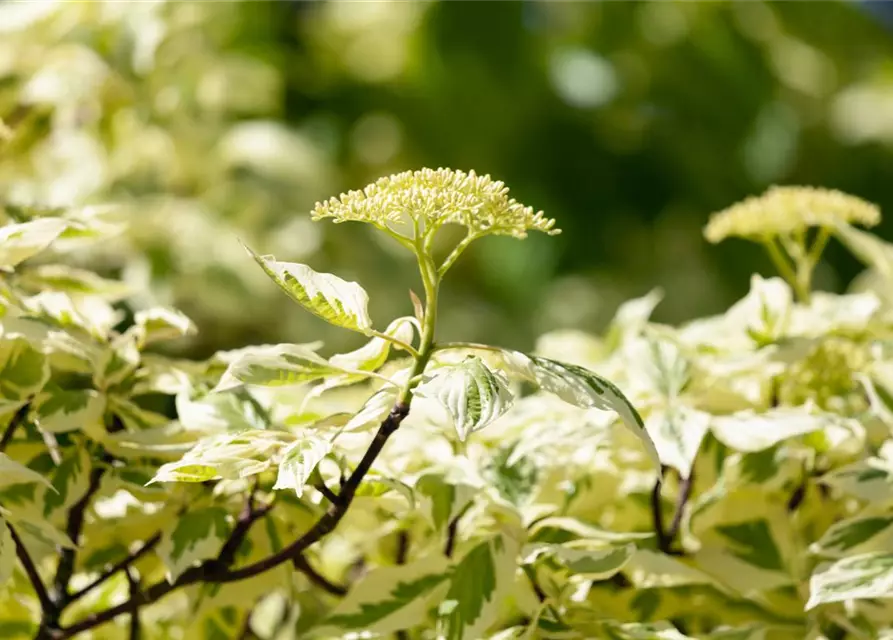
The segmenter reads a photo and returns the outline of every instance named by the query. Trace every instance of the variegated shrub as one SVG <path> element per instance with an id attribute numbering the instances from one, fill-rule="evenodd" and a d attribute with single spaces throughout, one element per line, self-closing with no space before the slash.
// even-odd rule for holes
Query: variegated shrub
<path id="1" fill-rule="evenodd" d="M 762 242 L 778 262 L 782 278 L 753 276 L 749 294 L 724 314 L 671 328 L 650 319 L 663 294 L 657 291 L 622 305 L 604 336 L 561 331 L 543 336 L 533 352 L 437 340 L 438 295 L 445 275 L 471 242 L 492 234 L 524 238 L 530 230 L 557 234 L 553 221 L 509 198 L 505 185 L 471 172 L 426 169 L 392 176 L 317 206 L 314 218 L 368 223 L 416 255 L 423 295 L 409 294 L 406 313 L 386 324 L 372 318 L 362 285 L 248 249 L 244 268 L 260 268 L 297 306 L 363 338 L 357 350 L 328 356 L 319 342 L 249 346 L 196 362 L 164 358 L 155 344 L 192 334 L 193 324 L 176 310 L 136 308 L 126 287 L 65 264 L 65 254 L 118 231 L 103 209 L 43 210 L 7 206 L 0 234 L 2 289 L 0 328 L 0 519 L 0 638 L 262 638 L 266 640 L 384 637 L 461 640 L 525 638 L 828 640 L 893 637 L 893 341 L 893 246 L 849 224 L 878 222 L 877 210 L 853 197 L 823 190 L 783 188 L 716 215 L 705 232 L 712 242 L 734 234 Z M 811 290 L 812 272 L 830 238 L 837 237 L 870 267 L 857 289 L 843 296 Z M 443 255 L 435 236 L 445 225 L 463 226 L 467 235 Z"/>

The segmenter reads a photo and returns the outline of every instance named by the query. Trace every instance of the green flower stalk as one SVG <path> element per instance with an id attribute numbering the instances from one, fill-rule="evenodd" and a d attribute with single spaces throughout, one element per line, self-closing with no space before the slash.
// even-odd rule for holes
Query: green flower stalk
<path id="1" fill-rule="evenodd" d="M 876 206 L 861 199 L 835 190 L 794 186 L 774 186 L 761 196 L 748 198 L 712 215 L 704 230 L 705 238 L 712 243 L 718 243 L 729 237 L 740 237 L 763 244 L 780 274 L 789 282 L 801 301 L 809 301 L 813 271 L 835 227 L 840 224 L 857 224 L 869 227 L 879 224 L 881 218 L 880 211 Z M 818 229 L 810 242 L 807 234 L 811 228 Z"/>

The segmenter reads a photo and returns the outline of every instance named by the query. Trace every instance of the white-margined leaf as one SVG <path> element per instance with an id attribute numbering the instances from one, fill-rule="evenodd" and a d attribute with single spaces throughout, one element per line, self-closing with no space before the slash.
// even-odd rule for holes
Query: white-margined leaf
<path id="1" fill-rule="evenodd" d="M 47 248 L 70 224 L 61 218 L 39 218 L 24 223 L 7 225 L 0 228 L 0 269 L 10 269 L 22 262 Z"/>
<path id="2" fill-rule="evenodd" d="M 36 349 L 24 338 L 18 338 L 11 340 L 0 340 L 0 412 L 5 412 L 16 409 L 43 388 L 50 374 L 48 361 L 45 355 Z"/>
<path id="3" fill-rule="evenodd" d="M 170 340 L 195 334 L 196 329 L 194 324 L 189 318 L 179 311 L 163 308 L 152 308 L 136 312 L 134 319 L 134 329 L 138 337 L 138 346 L 143 347 L 156 342 Z"/>
<path id="4" fill-rule="evenodd" d="M 368 399 L 361 408 L 344 426 L 343 431 L 357 431 L 381 424 L 391 412 L 397 400 L 397 389 L 389 385 L 379 390 Z"/>
<path id="5" fill-rule="evenodd" d="M 826 557 L 836 558 L 893 548 L 893 515 L 877 514 L 848 518 L 835 523 L 826 531 L 819 540 L 810 545 L 810 552 Z"/>
<path id="6" fill-rule="evenodd" d="M 871 268 L 887 281 L 893 281 L 893 245 L 883 240 L 875 234 L 857 229 L 843 223 L 838 223 L 835 227 L 836 236 L 862 263 Z"/>
<path id="7" fill-rule="evenodd" d="M 880 458 L 871 457 L 834 470 L 820 478 L 821 482 L 840 491 L 845 494 L 875 505 L 887 504 L 893 501 L 893 464 Z"/>
<path id="8" fill-rule="evenodd" d="M 34 513 L 23 513 L 7 510 L 0 507 L 0 515 L 13 525 L 18 533 L 25 539 L 26 543 L 32 542 L 54 550 L 58 547 L 67 548 L 75 548 L 73 541 L 63 532 L 57 528 L 46 519 Z"/>
<path id="9" fill-rule="evenodd" d="M 727 446 L 738 451 L 747 452 L 761 451 L 785 440 L 823 429 L 842 419 L 838 416 L 818 412 L 808 405 L 797 407 L 781 407 L 759 413 L 749 410 L 738 412 L 730 415 L 714 417 L 711 422 L 711 430 L 718 440 Z"/>
<path id="10" fill-rule="evenodd" d="M 343 373 L 342 369 L 334 366 L 323 358 L 303 345 L 287 344 L 278 344 L 245 349 L 230 363 L 213 392 L 220 392 L 240 387 L 244 385 L 273 386 L 284 386 L 301 384 Z"/>
<path id="11" fill-rule="evenodd" d="M 439 607 L 438 611 L 444 635 L 448 640 L 474 640 L 481 637 L 494 621 L 508 596 L 514 588 L 514 578 L 517 566 L 518 543 L 506 535 L 498 535 L 474 545 L 454 566 L 450 576 L 450 586 Z"/>
<path id="12" fill-rule="evenodd" d="M 653 441 L 663 464 L 676 469 L 684 477 L 688 477 L 690 473 L 704 437 L 708 430 L 711 418 L 710 414 L 679 404 L 671 404 L 670 406 L 652 411 L 645 422 L 648 433 Z"/>
<path id="13" fill-rule="evenodd" d="M 1 516 L 0 518 L 0 588 L 3 588 L 12 576 L 17 560 L 16 548 L 6 522 Z"/>
<path id="14" fill-rule="evenodd" d="M 249 429 L 265 429 L 270 426 L 268 416 L 246 390 L 237 390 L 231 393 L 211 393 L 194 398 L 188 390 L 178 394 L 175 399 L 178 419 L 181 424 L 189 430 L 201 432 L 216 433 L 224 431 L 239 431 Z"/>
<path id="15" fill-rule="evenodd" d="M 218 554 L 229 533 L 230 528 L 227 511 L 220 507 L 204 507 L 185 510 L 164 532 L 157 548 L 158 553 L 168 570 L 168 580 L 173 581 L 194 563 L 214 557 Z"/>
<path id="16" fill-rule="evenodd" d="M 445 590 L 450 575 L 447 560 L 439 553 L 417 561 L 397 566 L 387 566 L 374 569 L 364 576 L 324 620 L 317 632 L 323 635 L 341 635 L 346 631 L 362 631 L 380 634 L 386 634 L 416 626 L 424 622 L 432 603 L 440 600 Z"/>
<path id="17" fill-rule="evenodd" d="M 236 479 L 258 474 L 271 467 L 278 458 L 284 456 L 286 450 L 294 441 L 294 436 L 287 432 L 268 430 L 247 430 L 234 433 L 222 434 L 202 439 L 179 460 L 160 467 L 151 482 L 201 482 L 219 478 Z"/>
<path id="18" fill-rule="evenodd" d="M 376 371 L 384 364 L 388 357 L 392 343 L 384 338 L 374 337 L 362 347 L 348 353 L 334 355 L 329 360 L 332 365 L 346 370 L 365 371 Z M 413 341 L 415 319 L 408 317 L 403 317 L 393 320 L 384 333 L 409 345 Z"/>
<path id="19" fill-rule="evenodd" d="M 50 474 L 51 488 L 46 488 L 42 500 L 44 517 L 49 518 L 54 512 L 67 510 L 85 494 L 89 486 L 89 478 L 91 466 L 91 459 L 84 442 L 81 443 L 67 450 L 60 463 L 54 467 Z"/>
<path id="20" fill-rule="evenodd" d="M 470 433 L 480 430 L 498 418 L 510 408 L 513 398 L 503 377 L 489 369 L 479 357 L 469 356 L 461 363 L 443 367 L 424 379 L 414 392 L 417 396 L 437 401 L 451 416 L 460 441 L 464 441 Z"/>
<path id="21" fill-rule="evenodd" d="M 810 579 L 810 595 L 806 607 L 806 611 L 823 604 L 863 599 L 885 599 L 893 597 L 893 553 L 876 552 L 852 556 L 819 566 L 813 573 Z"/>
<path id="22" fill-rule="evenodd" d="M 618 532 L 610 531 L 596 527 L 572 517 L 562 516 L 554 516 L 540 519 L 528 529 L 528 538 L 531 542 L 560 543 L 582 539 L 590 540 L 612 545 L 621 545 L 651 538 L 655 535 L 650 532 Z"/>
<path id="23" fill-rule="evenodd" d="M 58 291 L 71 296 L 95 296 L 111 302 L 126 297 L 132 290 L 128 284 L 115 280 L 103 278 L 91 271 L 64 265 L 47 264 L 28 269 L 18 275 L 20 285 L 33 292 L 46 291 Z"/>
<path id="24" fill-rule="evenodd" d="M 417 479 L 415 486 L 415 491 L 421 502 L 422 510 L 427 516 L 436 531 L 441 531 L 469 505 L 480 491 L 480 487 L 453 477 L 448 473 L 430 472 L 424 474 Z"/>
<path id="25" fill-rule="evenodd" d="M 605 344 L 611 352 L 618 347 L 628 338 L 638 335 L 646 325 L 654 310 L 664 297 L 662 289 L 654 289 L 644 296 L 626 301 L 619 306 L 605 336 Z"/>
<path id="26" fill-rule="evenodd" d="M 696 640 L 692 637 L 684 634 L 671 624 L 667 622 L 645 623 L 633 622 L 629 623 L 612 621 L 602 623 L 602 637 L 612 640 Z"/>
<path id="27" fill-rule="evenodd" d="M 544 390 L 554 394 L 569 404 L 587 409 L 594 408 L 616 412 L 624 423 L 643 444 L 650 459 L 660 474 L 661 463 L 659 454 L 637 410 L 616 385 L 595 373 L 582 367 L 541 357 L 506 351 L 506 360 L 519 374 L 536 383 Z"/>
<path id="28" fill-rule="evenodd" d="M 134 373 L 139 364 L 140 355 L 134 334 L 125 333 L 114 338 L 110 344 L 103 347 L 96 360 L 93 378 L 95 386 L 102 390 L 107 390 L 121 383 Z"/>
<path id="29" fill-rule="evenodd" d="M 637 546 L 628 543 L 617 547 L 607 546 L 602 546 L 598 548 L 588 548 L 584 545 L 539 543 L 533 543 L 522 549 L 522 563 L 531 564 L 542 558 L 550 559 L 566 569 L 570 574 L 584 577 L 590 580 L 604 580 L 614 575 L 623 569 L 635 553 Z"/>
<path id="30" fill-rule="evenodd" d="M 7 454 L 0 452 L 0 487 L 21 483 L 27 483 L 36 482 L 44 485 L 48 488 L 52 486 L 49 479 L 37 472 L 21 464 L 10 458 Z"/>
<path id="31" fill-rule="evenodd" d="M 283 452 L 279 465 L 277 479 L 273 489 L 293 489 L 299 498 L 302 494 L 304 487 L 310 475 L 317 466 L 332 450 L 332 444 L 329 439 L 311 431 L 305 431 Z"/>
<path id="32" fill-rule="evenodd" d="M 78 430 L 88 432 L 101 426 L 106 404 L 105 396 L 92 389 L 66 390 L 57 388 L 45 388 L 32 402 L 30 417 L 41 430 L 51 433 L 61 433 Z"/>
<path id="33" fill-rule="evenodd" d="M 275 283 L 290 297 L 312 313 L 334 325 L 365 333 L 372 325 L 368 312 L 368 295 L 359 284 L 346 281 L 332 274 L 320 273 L 303 264 L 276 261 L 273 256 L 262 256 L 246 247 L 249 253 Z"/>

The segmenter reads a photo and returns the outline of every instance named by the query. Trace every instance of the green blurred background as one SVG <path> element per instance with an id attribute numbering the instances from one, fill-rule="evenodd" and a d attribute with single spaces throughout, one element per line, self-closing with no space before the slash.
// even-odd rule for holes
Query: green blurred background
<path id="1" fill-rule="evenodd" d="M 776 183 L 835 187 L 876 202 L 889 216 L 880 234 L 893 237 L 893 37 L 890 4 L 818 2 L 777 3 L 567 2 L 0 2 L 0 116 L 12 132 L 0 146 L 0 202 L 49 206 L 117 202 L 131 225 L 124 236 L 76 259 L 149 290 L 125 301 L 131 310 L 156 303 L 181 307 L 201 330 L 180 352 L 197 356 L 250 343 L 325 339 L 329 351 L 357 346 L 359 337 L 342 334 L 297 309 L 265 278 L 237 243 L 239 237 L 261 251 L 360 281 L 370 293 L 377 326 L 411 310 L 407 289 L 417 286 L 413 263 L 392 243 L 363 226 L 308 222 L 314 202 L 363 185 L 383 175 L 424 166 L 475 170 L 506 182 L 515 197 L 557 219 L 562 236 L 483 240 L 462 258 L 444 289 L 443 336 L 528 348 L 543 331 L 566 328 L 600 331 L 621 301 L 660 286 L 667 294 L 655 317 L 671 323 L 722 310 L 746 290 L 751 271 L 771 271 L 759 248 L 736 240 L 710 247 L 700 231 L 710 213 Z M 843 291 L 860 268 L 836 246 L 816 276 L 820 288 Z"/>

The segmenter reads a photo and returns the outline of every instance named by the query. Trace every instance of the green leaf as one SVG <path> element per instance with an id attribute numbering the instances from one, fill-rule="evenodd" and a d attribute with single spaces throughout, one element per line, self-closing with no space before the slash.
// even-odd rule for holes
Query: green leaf
<path id="1" fill-rule="evenodd" d="M 442 597 L 449 575 L 447 561 L 440 553 L 417 561 L 398 566 L 376 568 L 366 574 L 323 622 L 317 632 L 323 636 L 349 630 L 357 630 L 381 634 L 391 633 L 418 625 L 425 621 L 432 600 L 438 600 Z"/>
<path id="2" fill-rule="evenodd" d="M 49 378 L 50 373 L 47 358 L 39 351 L 32 347 L 28 341 L 22 338 L 18 338 L 11 340 L 0 340 L 0 412 L 14 411 L 32 396 L 39 392 Z"/>
<path id="3" fill-rule="evenodd" d="M 838 558 L 859 553 L 882 550 L 893 547 L 893 516 L 887 515 L 867 515 L 848 519 L 834 523 L 822 536 L 819 540 L 810 545 L 809 552 L 826 557 Z"/>
<path id="4" fill-rule="evenodd" d="M 495 619 L 505 598 L 514 586 L 514 576 L 517 565 L 517 544 L 505 535 L 497 535 L 476 545 L 454 566 L 450 578 L 450 586 L 439 607 L 444 640 L 472 640 L 481 637 Z"/>
<path id="5" fill-rule="evenodd" d="M 672 405 L 664 409 L 658 409 L 649 414 L 646 423 L 646 428 L 654 443 L 663 464 L 676 469 L 684 477 L 689 477 L 703 439 L 709 428 L 711 416 L 704 412 L 681 405 Z"/>
<path id="6" fill-rule="evenodd" d="M 245 349 L 229 365 L 213 392 L 221 392 L 247 385 L 275 387 L 301 384 L 343 373 L 342 369 L 336 367 L 303 345 L 280 344 Z"/>
<path id="7" fill-rule="evenodd" d="M 47 478 L 33 470 L 11 459 L 7 454 L 0 452 L 0 487 L 21 483 L 27 483 L 36 482 L 44 485 L 47 487 L 53 487 Z"/>
<path id="8" fill-rule="evenodd" d="M 313 314 L 337 326 L 365 333 L 372 325 L 368 312 L 368 295 L 362 287 L 356 283 L 346 281 L 332 274 L 320 273 L 303 264 L 276 261 L 273 256 L 263 256 L 259 255 L 246 246 L 246 250 L 264 270 L 271 279 L 291 298 Z"/>
<path id="9" fill-rule="evenodd" d="M 434 472 L 429 472 L 418 478 L 415 485 L 415 490 L 422 503 L 422 510 L 427 516 L 436 531 L 441 531 L 471 503 L 480 491 L 479 487 L 473 485 L 454 478 L 449 474 Z"/>
<path id="10" fill-rule="evenodd" d="M 10 579 L 13 574 L 17 559 L 17 555 L 15 545 L 5 520 L 0 517 L 0 588 L 3 588 Z"/>
<path id="11" fill-rule="evenodd" d="M 188 317 L 176 310 L 161 308 L 153 308 L 137 312 L 134 317 L 135 329 L 138 339 L 138 344 L 141 348 L 153 343 L 193 335 L 196 331 L 195 325 Z"/>
<path id="12" fill-rule="evenodd" d="M 196 562 L 217 556 L 224 541 L 227 537 L 230 529 L 226 510 L 219 507 L 205 507 L 196 509 L 189 509 L 182 513 L 171 526 L 164 531 L 157 548 L 158 553 L 168 570 L 168 580 L 173 581 Z"/>
<path id="13" fill-rule="evenodd" d="M 810 597 L 805 607 L 807 611 L 819 605 L 850 600 L 889 598 L 893 597 L 893 553 L 876 552 L 856 555 L 822 565 L 810 577 Z"/>
<path id="14" fill-rule="evenodd" d="M 509 363 L 523 376 L 536 383 L 544 390 L 554 394 L 569 404 L 586 409 L 594 408 L 616 412 L 624 423 L 643 444 L 652 463 L 660 474 L 661 464 L 659 454 L 637 410 L 616 385 L 595 373 L 579 366 L 517 352 L 505 352 Z"/>
<path id="15" fill-rule="evenodd" d="M 310 475 L 317 466 L 333 449 L 330 440 L 307 430 L 298 436 L 298 440 L 292 444 L 283 452 L 278 471 L 277 479 L 273 490 L 294 489 L 298 497 L 302 497 L 303 489 Z"/>
<path id="16" fill-rule="evenodd" d="M 461 364 L 446 366 L 437 370 L 431 376 L 427 376 L 415 390 L 415 396 L 434 400 L 443 406 L 451 416 L 460 441 L 464 442 L 469 434 L 483 428 L 498 418 L 510 408 L 513 398 L 503 377 L 489 369 L 479 357 L 469 356 Z"/>
<path id="17" fill-rule="evenodd" d="M 22 262 L 47 248 L 70 224 L 64 220 L 59 218 L 41 218 L 18 224 L 11 224 L 0 228 L 0 269 L 10 269 Z"/>
<path id="18" fill-rule="evenodd" d="M 277 458 L 287 456 L 287 449 L 294 441 L 294 436 L 288 432 L 265 430 L 247 430 L 238 432 L 207 437 L 201 440 L 178 461 L 165 464 L 160 468 L 150 482 L 203 482 L 217 478 L 236 479 L 258 474 L 271 467 Z"/>
<path id="19" fill-rule="evenodd" d="M 90 456 L 83 442 L 79 444 L 67 451 L 60 463 L 51 471 L 51 478 L 52 490 L 48 489 L 44 494 L 43 501 L 43 517 L 48 517 L 56 511 L 67 509 L 83 496 L 89 488 Z"/>
<path id="20" fill-rule="evenodd" d="M 78 430 L 88 432 L 93 428 L 100 428 L 106 404 L 105 396 L 94 390 L 67 390 L 56 388 L 46 388 L 33 400 L 30 418 L 42 430 L 51 433 L 61 433 Z"/>

